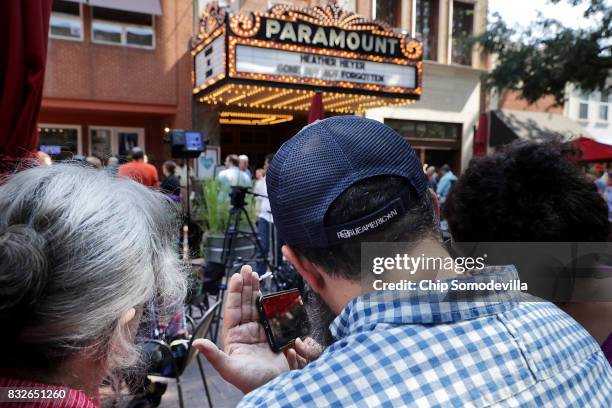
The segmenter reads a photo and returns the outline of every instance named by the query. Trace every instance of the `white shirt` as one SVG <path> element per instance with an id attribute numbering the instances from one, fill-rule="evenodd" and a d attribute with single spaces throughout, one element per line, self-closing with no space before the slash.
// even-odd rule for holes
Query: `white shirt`
<path id="1" fill-rule="evenodd" d="M 270 223 L 273 223 L 273 218 L 269 201 L 267 197 L 267 191 L 266 180 L 265 176 L 256 182 L 254 187 L 253 192 L 266 197 L 262 197 L 256 196 L 258 212 L 258 217 L 263 219 Z"/>
<path id="2" fill-rule="evenodd" d="M 217 177 L 221 182 L 225 191 L 229 192 L 230 188 L 234 186 L 247 187 L 252 187 L 252 182 L 246 173 L 242 171 L 237 167 L 231 167 L 233 168 L 226 169 L 220 172 Z"/>
<path id="3" fill-rule="evenodd" d="M 179 178 L 180 186 L 182 187 L 186 187 L 187 185 L 187 167 L 188 166 L 185 165 L 181 166 L 177 166 L 176 170 L 176 174 Z M 191 177 L 195 177 L 195 174 L 193 169 L 190 165 L 189 168 L 189 176 Z"/>

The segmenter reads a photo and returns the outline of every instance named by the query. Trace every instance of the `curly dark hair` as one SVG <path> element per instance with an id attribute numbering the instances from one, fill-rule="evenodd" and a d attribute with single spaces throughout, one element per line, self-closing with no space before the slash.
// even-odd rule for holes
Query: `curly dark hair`
<path id="1" fill-rule="evenodd" d="M 557 143 L 539 144 L 520 141 L 512 144 L 494 155 L 472 160 L 464 174 L 459 178 L 445 205 L 444 212 L 453 238 L 459 242 L 607 242 L 609 228 L 607 205 L 597 192 L 594 184 L 586 179 L 573 161 L 569 160 L 570 146 Z"/>

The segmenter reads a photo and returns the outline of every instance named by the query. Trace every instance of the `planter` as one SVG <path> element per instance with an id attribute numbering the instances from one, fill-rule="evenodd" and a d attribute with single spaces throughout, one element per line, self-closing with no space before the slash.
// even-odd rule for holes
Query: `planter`
<path id="1" fill-rule="evenodd" d="M 241 236 L 239 237 L 235 237 L 233 241 L 233 252 L 230 258 L 230 265 L 236 258 L 251 259 L 255 257 L 255 246 L 252 241 L 252 240 L 247 237 Z M 206 240 L 206 261 L 220 263 L 222 262 L 222 254 L 223 250 L 224 236 L 208 236 Z"/>

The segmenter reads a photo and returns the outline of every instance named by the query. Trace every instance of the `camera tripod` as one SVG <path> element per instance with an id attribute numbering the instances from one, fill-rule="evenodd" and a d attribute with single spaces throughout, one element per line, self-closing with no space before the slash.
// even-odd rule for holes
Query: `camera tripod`
<path id="1" fill-rule="evenodd" d="M 245 208 L 245 196 L 247 193 L 257 197 L 258 195 L 249 191 L 245 188 L 233 187 L 231 195 L 231 206 L 228 219 L 226 232 L 223 243 L 223 247 L 221 257 L 221 262 L 224 272 L 224 277 L 218 297 L 223 302 L 225 292 L 233 268 L 236 273 L 241 265 L 237 265 L 235 261 L 242 265 L 252 259 L 243 260 L 239 258 L 233 259 L 235 248 L 237 238 L 241 236 L 250 237 L 259 253 L 261 254 L 261 258 L 256 258 L 257 261 L 263 261 L 271 270 L 275 269 L 268 259 L 268 256 L 261 243 L 258 233 Z M 222 305 L 218 309 L 213 321 L 216 322 L 212 339 L 216 341 L 220 324 Z M 240 229 L 241 220 L 243 215 L 247 222 L 247 227 L 246 231 Z"/>

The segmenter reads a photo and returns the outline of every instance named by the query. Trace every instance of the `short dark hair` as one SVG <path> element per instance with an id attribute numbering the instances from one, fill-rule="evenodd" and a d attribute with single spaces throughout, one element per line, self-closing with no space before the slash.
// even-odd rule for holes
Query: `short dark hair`
<path id="1" fill-rule="evenodd" d="M 265 156 L 265 162 L 266 160 L 269 164 L 271 162 L 274 156 L 274 154 L 272 153 L 270 153 Z"/>
<path id="2" fill-rule="evenodd" d="M 293 247 L 297 252 L 313 263 L 323 268 L 332 275 L 347 279 L 356 280 L 360 279 L 361 273 L 361 242 L 415 242 L 429 235 L 434 236 L 439 236 L 438 221 L 430 193 L 426 190 L 408 212 L 394 222 L 380 230 L 356 239 L 324 248 L 305 248 Z M 395 176 L 376 176 L 355 183 L 341 194 L 331 205 L 325 216 L 325 225 L 341 224 L 361 218 L 382 207 L 406 188 L 413 188 L 407 179 Z"/>
<path id="3" fill-rule="evenodd" d="M 141 159 L 144 158 L 144 151 L 142 148 L 138 147 L 134 147 L 131 152 L 132 159 L 135 160 Z"/>
<path id="4" fill-rule="evenodd" d="M 232 154 L 228 155 L 226 160 L 229 160 L 232 164 L 234 166 L 239 166 L 239 159 L 237 155 L 235 154 Z"/>
<path id="5" fill-rule="evenodd" d="M 171 176 L 175 174 L 176 167 L 176 163 L 173 161 L 169 160 L 165 162 L 164 163 L 163 165 Z"/>
<path id="6" fill-rule="evenodd" d="M 451 171 L 451 167 L 447 164 L 445 164 L 441 166 L 440 171 L 444 172 L 448 172 Z"/>
<path id="7" fill-rule="evenodd" d="M 607 206 L 596 190 L 594 183 L 588 181 L 581 173 L 577 165 L 567 157 L 573 151 L 570 146 L 557 143 L 539 144 L 519 140 L 493 155 L 472 160 L 463 175 L 459 178 L 447 200 L 444 211 L 453 238 L 459 242 L 602 242 L 607 240 L 609 227 Z"/>

